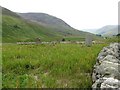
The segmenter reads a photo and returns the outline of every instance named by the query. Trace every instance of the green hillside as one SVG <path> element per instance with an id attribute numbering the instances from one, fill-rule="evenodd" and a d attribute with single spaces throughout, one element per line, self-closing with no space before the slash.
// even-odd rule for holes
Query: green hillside
<path id="1" fill-rule="evenodd" d="M 52 37 L 56 37 L 57 38 L 58 36 L 52 32 L 51 31 L 51 30 L 42 26 L 29 22 L 26 21 L 21 19 L 5 15 L 3 15 L 3 29 L 2 33 L 3 37 L 2 35 L 3 39 L 3 42 L 13 42 L 20 41 L 33 40 L 38 37 L 39 37 L 44 40 L 47 38 L 52 39 Z M 46 32 L 49 30 L 49 33 Z"/>
<path id="2" fill-rule="evenodd" d="M 62 40 L 62 38 L 66 38 L 66 40 L 84 40 L 84 39 L 86 35 L 87 34 L 91 34 L 89 33 L 77 30 L 71 27 L 70 27 L 64 22 L 62 20 L 57 20 L 57 23 L 59 23 L 63 22 L 62 26 L 65 24 L 64 23 L 66 24 L 64 25 L 67 25 L 67 27 L 65 26 L 66 27 L 62 27 L 58 26 L 61 24 L 54 25 L 54 23 L 51 27 L 51 25 L 44 24 L 44 25 L 34 21 L 33 22 L 29 20 L 24 19 L 17 14 L 7 9 L 3 8 L 2 9 L 2 41 L 3 43 L 6 42 L 8 43 L 22 41 L 35 41 L 36 38 L 41 38 L 42 41 L 51 41 Z M 50 24 L 50 19 L 49 22 Z M 94 34 L 93 36 L 95 37 Z M 50 15 L 49 17 L 51 17 Z"/>

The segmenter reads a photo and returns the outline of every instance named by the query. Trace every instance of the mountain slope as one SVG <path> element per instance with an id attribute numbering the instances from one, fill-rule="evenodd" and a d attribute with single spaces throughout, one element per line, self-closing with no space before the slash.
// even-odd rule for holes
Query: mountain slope
<path id="1" fill-rule="evenodd" d="M 30 22 L 21 18 L 20 16 L 13 12 L 4 8 L 2 8 L 2 21 L 3 25 L 2 23 L 3 30 L 2 32 L 3 42 L 13 42 L 22 41 L 33 40 L 38 37 L 39 37 L 43 40 L 49 40 L 47 39 L 51 40 L 59 37 L 61 37 L 54 32 L 52 32 L 50 28 L 47 28 L 41 25 L 39 25 L 35 23 Z M 49 29 L 49 33 L 48 31 Z"/>
<path id="2" fill-rule="evenodd" d="M 87 32 L 80 31 L 73 28 L 61 19 L 58 18 L 44 13 L 19 13 L 19 15 L 23 18 L 33 22 L 35 22 L 46 27 L 49 27 L 55 29 L 52 31 L 57 32 L 58 32 L 66 36 L 67 35 L 74 35 L 85 36 L 85 33 Z"/>
<path id="3" fill-rule="evenodd" d="M 55 34 L 54 33 L 49 31 L 49 33 L 47 33 L 45 32 L 49 29 L 44 27 L 43 27 L 33 23 L 30 23 L 20 19 L 8 16 L 3 16 L 3 33 L 2 31 L 3 42 L 13 42 L 20 41 L 33 40 L 38 37 L 40 37 L 42 39 L 48 38 L 53 36 L 54 37 L 58 37 L 54 35 L 57 35 Z"/>
<path id="4" fill-rule="evenodd" d="M 5 8 L 0 6 L 1 9 L 2 7 L 1 11 L 2 9 L 2 15 L 6 15 L 18 18 L 20 18 L 20 16 L 15 13 L 14 13 L 11 11 Z"/>
<path id="5" fill-rule="evenodd" d="M 2 27 L 3 27 L 2 36 L 3 42 L 9 42 L 26 41 L 35 41 L 35 38 L 41 38 L 42 41 L 46 41 L 61 40 L 63 38 L 69 38 L 69 40 L 76 40 L 73 38 L 77 38 L 77 40 L 78 40 L 85 38 L 86 33 L 87 34 L 91 34 L 89 33 L 88 33 L 76 30 L 71 27 L 66 23 L 62 20 L 55 17 L 49 16 L 50 15 L 45 14 L 45 17 L 43 20 L 37 19 L 40 21 L 35 20 L 31 19 L 33 20 L 27 19 L 27 20 L 15 13 L 5 8 L 2 8 L 2 24 L 3 22 Z M 51 17 L 55 19 L 56 20 L 51 19 Z M 39 18 L 39 15 L 38 16 Z M 46 16 L 47 15 L 47 18 Z"/>
<path id="6" fill-rule="evenodd" d="M 106 26 L 105 26 L 97 30 L 96 33 L 101 35 L 104 36 L 111 36 L 119 34 L 118 33 L 118 26 L 116 25 L 108 25 Z"/>
<path id="7" fill-rule="evenodd" d="M 65 27 L 70 29 L 73 27 L 70 27 L 67 23 L 60 19 L 56 17 L 43 13 L 19 13 L 19 15 L 26 19 L 33 21 L 38 21 L 36 22 L 43 23 L 49 25 L 61 27 Z"/>

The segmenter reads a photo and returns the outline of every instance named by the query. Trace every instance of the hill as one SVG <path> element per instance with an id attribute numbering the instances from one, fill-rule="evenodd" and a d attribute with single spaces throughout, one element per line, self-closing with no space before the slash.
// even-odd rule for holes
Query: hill
<path id="1" fill-rule="evenodd" d="M 66 38 L 68 40 L 80 40 L 85 38 L 86 34 L 91 34 L 89 33 L 77 30 L 73 28 L 66 23 L 62 20 L 55 17 L 51 16 L 47 14 L 43 14 L 43 12 L 41 15 L 35 14 L 28 14 L 30 15 L 30 19 L 27 19 L 19 14 L 11 11 L 5 8 L 1 7 L 2 9 L 2 40 L 4 42 L 10 42 L 27 41 L 35 41 L 35 38 L 41 38 L 42 41 L 46 41 L 61 40 L 62 38 Z M 92 35 L 94 36 L 93 33 Z"/>
<path id="2" fill-rule="evenodd" d="M 119 34 L 118 33 L 118 26 L 116 25 L 108 25 L 106 26 L 105 26 L 97 30 L 96 33 L 101 35 L 104 36 L 111 36 Z"/>
<path id="3" fill-rule="evenodd" d="M 20 16 L 26 19 L 33 21 L 35 21 L 41 24 L 41 23 L 51 26 L 62 27 L 72 29 L 72 27 L 70 26 L 65 22 L 61 19 L 58 18 L 54 16 L 43 13 L 19 13 Z"/>
<path id="4" fill-rule="evenodd" d="M 73 28 L 65 22 L 63 20 L 51 15 L 43 13 L 19 13 L 20 16 L 25 19 L 30 21 L 35 22 L 46 27 L 52 28 L 54 32 L 60 33 L 61 34 L 65 36 L 69 36 L 67 35 L 72 36 L 81 36 L 81 37 L 85 36 L 85 35 L 87 32 L 80 31 Z"/>
<path id="5" fill-rule="evenodd" d="M 20 16 L 15 13 L 14 13 L 11 11 L 5 8 L 0 6 L 0 7 L 2 11 L 2 15 L 6 15 L 18 18 L 20 18 Z"/>
<path id="6" fill-rule="evenodd" d="M 49 29 L 49 33 L 46 33 L 47 30 L 48 32 L 48 28 L 46 28 L 37 24 L 30 22 L 21 18 L 20 16 L 13 12 L 7 9 L 3 8 L 2 9 L 2 23 L 3 23 L 2 25 L 3 29 L 2 27 L 2 32 L 3 42 L 12 42 L 23 41 L 30 40 L 34 40 L 34 38 L 39 37 L 43 39 L 48 38 L 53 36 L 57 37 L 52 31 L 51 33 Z"/>

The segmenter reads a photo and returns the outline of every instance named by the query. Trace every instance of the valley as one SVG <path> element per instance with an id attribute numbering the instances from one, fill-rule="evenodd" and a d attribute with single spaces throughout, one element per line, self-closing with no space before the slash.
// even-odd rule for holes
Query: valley
<path id="1" fill-rule="evenodd" d="M 2 87 L 5 88 L 87 88 L 91 89 L 92 83 L 93 85 L 92 78 L 93 67 L 96 62 L 96 59 L 99 53 L 102 49 L 104 47 L 109 45 L 110 43 L 119 42 L 119 36 L 116 36 L 116 25 L 114 29 L 112 25 L 110 30 L 109 26 L 99 29 L 98 35 L 88 32 L 80 30 L 75 29 L 71 26 L 69 25 L 61 19 L 51 15 L 43 13 L 17 13 L 3 7 L 1 7 L 0 8 L 2 8 L 2 25 L 1 34 L 2 32 L 1 38 L 2 36 L 1 46 L 2 60 L 0 64 L 2 65 Z M 114 37 L 103 37 L 102 35 L 108 32 L 107 31 L 111 30 L 111 35 Z M 86 38 L 89 44 L 90 43 L 92 44 L 87 46 L 86 42 Z M 91 36 L 88 39 L 87 36 Z M 115 29 L 115 33 L 113 33 L 114 31 Z"/>

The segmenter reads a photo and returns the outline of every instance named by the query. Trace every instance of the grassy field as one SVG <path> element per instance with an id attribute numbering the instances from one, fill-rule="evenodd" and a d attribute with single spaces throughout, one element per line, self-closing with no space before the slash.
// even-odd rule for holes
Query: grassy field
<path id="1" fill-rule="evenodd" d="M 67 88 L 65 87 L 72 88 L 91 88 L 92 82 L 91 77 L 93 65 L 95 64 L 97 55 L 104 46 L 106 46 L 106 44 L 97 44 L 90 47 L 83 46 L 79 44 L 59 44 L 53 45 L 49 44 L 45 45 L 44 44 L 38 45 L 25 45 L 7 44 L 3 44 L 2 59 L 3 57 L 3 67 L 2 65 L 3 71 L 2 77 L 3 81 L 3 88 L 28 88 L 54 88 Z"/>
<path id="2" fill-rule="evenodd" d="M 0 42 L 0 51 L 1 49 L 0 54 L 0 90 L 2 87 L 2 44 Z M 0 40 L 1 42 L 1 38 Z"/>

